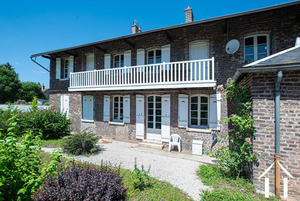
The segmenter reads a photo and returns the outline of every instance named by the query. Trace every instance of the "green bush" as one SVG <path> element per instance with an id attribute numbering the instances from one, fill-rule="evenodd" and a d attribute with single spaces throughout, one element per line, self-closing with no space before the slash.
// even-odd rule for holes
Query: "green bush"
<path id="1" fill-rule="evenodd" d="M 90 131 L 86 130 L 84 130 L 81 132 L 78 130 L 76 130 L 77 133 L 73 135 L 67 137 L 63 139 L 63 151 L 69 154 L 78 155 L 85 154 L 89 154 L 97 151 L 100 150 L 100 147 L 95 144 L 102 138 L 99 136 L 95 136 L 95 134 Z"/>
<path id="2" fill-rule="evenodd" d="M 13 117 L 8 120 L 8 133 L 5 135 L 1 133 L 0 134 L 0 200 L 31 200 L 31 194 L 35 192 L 43 182 L 47 175 L 56 175 L 57 164 L 60 160 L 61 155 L 56 152 L 52 153 L 52 158 L 50 164 L 42 164 L 41 158 L 41 148 L 38 146 L 40 142 L 40 135 L 35 135 L 30 130 L 25 132 L 22 136 L 20 145 L 18 144 L 16 139 L 17 135 L 14 133 L 19 132 L 19 129 L 17 115 L 13 113 Z M 39 167 L 43 165 L 43 169 Z"/>
<path id="3" fill-rule="evenodd" d="M 40 137 L 44 140 L 53 139 L 58 139 L 70 134 L 70 126 L 72 123 L 68 118 L 67 120 L 66 115 L 56 110 L 43 110 L 33 109 L 29 112 L 25 112 L 21 113 L 19 117 L 20 119 L 20 125 L 22 129 L 22 130 L 26 130 L 30 129 L 34 131 L 34 132 L 38 132 L 40 131 L 42 132 L 42 136 Z"/>
<path id="4" fill-rule="evenodd" d="M 0 109 L 0 132 L 2 132 L 5 136 L 8 132 L 7 130 L 9 126 L 9 122 L 8 120 L 13 117 L 12 116 L 13 113 L 18 115 L 22 112 L 21 111 L 10 105 L 9 104 L 9 108 L 6 110 Z"/>
<path id="5" fill-rule="evenodd" d="M 145 189 L 146 188 L 151 186 L 152 179 L 149 175 L 150 171 L 150 165 L 148 171 L 144 170 L 144 166 L 142 164 L 142 169 L 139 169 L 137 166 L 136 157 L 135 159 L 135 164 L 134 169 L 130 177 L 128 177 L 126 182 L 129 182 L 133 188 L 133 190 L 139 190 L 141 191 Z"/>

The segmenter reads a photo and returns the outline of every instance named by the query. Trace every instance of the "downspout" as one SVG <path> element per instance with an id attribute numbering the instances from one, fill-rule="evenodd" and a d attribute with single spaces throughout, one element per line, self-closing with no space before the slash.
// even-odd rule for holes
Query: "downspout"
<path id="1" fill-rule="evenodd" d="M 49 70 L 34 60 L 33 61 L 33 57 L 30 57 L 32 61 L 41 67 L 45 70 L 49 72 L 51 72 Z M 35 56 L 35 58 L 36 58 L 36 57 Z"/>
<path id="2" fill-rule="evenodd" d="M 277 74 L 277 79 L 275 85 L 275 195 L 279 197 L 280 197 L 280 164 L 279 166 L 280 160 L 280 156 L 281 158 L 280 151 L 280 85 L 283 76 L 282 71 L 279 71 Z"/>

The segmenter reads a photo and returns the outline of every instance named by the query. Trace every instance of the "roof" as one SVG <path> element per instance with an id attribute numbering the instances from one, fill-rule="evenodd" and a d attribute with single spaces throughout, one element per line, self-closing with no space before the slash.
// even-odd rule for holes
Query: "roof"
<path id="1" fill-rule="evenodd" d="M 246 15 L 258 13 L 286 7 L 295 5 L 300 4 L 300 1 L 295 1 L 291 2 L 277 5 L 254 10 L 227 15 L 219 17 L 211 18 L 203 20 L 196 21 L 188 23 L 172 26 L 167 27 L 138 33 L 132 34 L 100 41 L 85 44 L 56 50 L 39 53 L 31 55 L 31 58 L 40 56 L 45 55 L 53 54 L 54 53 L 66 51 L 80 48 L 99 44 L 112 41 L 134 37 L 147 34 L 152 33 L 163 31 L 167 31 L 173 29 L 191 26 L 194 25 L 221 20 L 237 17 L 243 16 Z"/>
<path id="2" fill-rule="evenodd" d="M 246 65 L 241 68 L 237 69 L 233 77 L 233 79 L 238 79 L 241 75 L 246 73 L 263 72 L 276 72 L 282 70 L 300 70 L 300 45 L 295 44 L 297 45 L 293 47 L 277 53 L 264 58 L 254 62 Z"/>
<path id="3" fill-rule="evenodd" d="M 276 53 L 272 55 L 259 60 L 249 64 L 245 65 L 244 68 L 254 67 L 271 66 L 280 65 L 284 65 L 300 63 L 300 45 L 293 47 L 283 51 Z"/>

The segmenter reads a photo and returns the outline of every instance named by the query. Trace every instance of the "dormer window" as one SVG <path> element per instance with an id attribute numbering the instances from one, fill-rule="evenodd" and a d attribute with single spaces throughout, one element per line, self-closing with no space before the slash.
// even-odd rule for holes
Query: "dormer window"
<path id="1" fill-rule="evenodd" d="M 244 54 L 245 63 L 251 63 L 257 60 L 259 60 L 268 56 L 269 54 L 269 35 L 265 35 L 267 34 L 263 35 L 258 35 L 246 37 L 244 41 L 244 47 L 245 47 L 244 51 L 245 55 Z"/>

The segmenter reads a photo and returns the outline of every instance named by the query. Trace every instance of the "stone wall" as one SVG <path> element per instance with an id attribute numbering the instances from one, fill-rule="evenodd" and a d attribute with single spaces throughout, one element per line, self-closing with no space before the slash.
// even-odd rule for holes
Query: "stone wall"
<path id="1" fill-rule="evenodd" d="M 295 178 L 288 181 L 289 189 L 289 196 L 299 198 L 300 196 L 300 71 L 283 71 L 283 79 L 280 88 L 281 95 L 280 104 L 280 141 L 281 163 Z M 275 104 L 274 100 L 276 73 L 267 72 L 269 73 L 254 74 L 252 75 L 253 79 L 252 91 L 253 105 L 253 116 L 255 120 L 255 126 L 256 136 L 253 142 L 253 149 L 261 153 L 258 159 L 258 164 L 253 167 L 254 184 L 259 189 L 264 191 L 264 178 L 258 179 L 259 176 L 274 162 L 275 146 Z M 275 169 L 273 168 L 266 176 L 270 178 L 270 189 L 272 193 L 275 193 Z M 283 178 L 288 176 L 281 170 L 281 193 L 283 196 Z"/>

